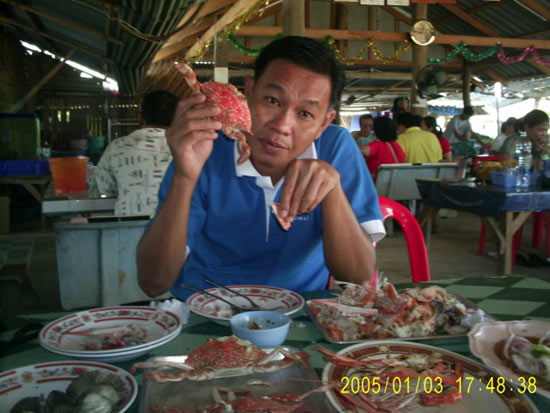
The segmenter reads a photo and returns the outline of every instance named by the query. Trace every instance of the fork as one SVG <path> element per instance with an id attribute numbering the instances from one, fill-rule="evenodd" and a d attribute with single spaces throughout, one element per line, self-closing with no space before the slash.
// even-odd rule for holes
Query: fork
<path id="1" fill-rule="evenodd" d="M 236 295 L 245 299 L 249 302 L 251 306 L 248 310 L 272 311 L 280 310 L 285 308 L 281 305 L 271 308 L 267 308 L 260 306 L 254 302 L 251 298 L 234 290 L 227 287 L 217 282 L 206 277 L 203 277 L 203 281 L 223 289 L 230 292 L 235 295 Z"/>
<path id="2" fill-rule="evenodd" d="M 211 293 L 207 291 L 184 283 L 180 283 L 180 286 L 184 288 L 199 292 L 224 302 L 228 304 L 235 311 L 239 312 L 243 312 L 250 311 L 250 308 L 246 307 L 242 307 L 232 302 L 221 297 Z"/>

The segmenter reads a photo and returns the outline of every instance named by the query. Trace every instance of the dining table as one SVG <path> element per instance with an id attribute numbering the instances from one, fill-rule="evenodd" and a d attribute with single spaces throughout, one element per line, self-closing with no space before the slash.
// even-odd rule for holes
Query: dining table
<path id="1" fill-rule="evenodd" d="M 522 187 L 494 185 L 476 181 L 473 177 L 465 179 L 417 179 L 416 183 L 425 206 L 419 217 L 419 222 L 422 227 L 426 226 L 426 242 L 429 247 L 431 235 L 431 218 L 437 214 L 440 208 L 452 209 L 478 215 L 488 228 L 492 230 L 498 241 L 498 256 L 497 275 L 512 275 L 512 263 L 513 237 L 533 212 L 550 210 L 550 188 L 541 188 L 540 186 Z"/>
<path id="2" fill-rule="evenodd" d="M 550 283 L 539 278 L 519 276 L 501 277 L 488 275 L 483 277 L 460 277 L 449 279 L 434 280 L 418 284 L 409 283 L 396 285 L 397 290 L 418 285 L 424 287 L 430 285 L 437 285 L 468 300 L 498 320 L 540 320 L 550 322 Z M 2 355 L 0 359 L 0 371 L 4 372 L 24 366 L 55 361 L 66 361 L 66 357 L 50 352 L 40 346 L 36 330 L 30 339 L 24 339 L 21 331 L 29 330 L 29 326 L 38 327 L 69 313 L 64 312 L 3 317 L 0 335 Z M 176 338 L 144 355 L 136 359 L 110 364 L 128 370 L 135 361 L 144 361 L 155 356 L 185 355 L 201 345 L 209 338 L 227 336 L 231 335 L 230 327 L 218 324 L 198 315 L 191 313 L 181 332 Z M 333 343 L 324 339 L 323 335 L 303 308 L 291 316 L 292 324 L 284 346 L 297 347 L 309 353 L 311 365 L 320 379 L 326 362 L 317 348 L 318 344 L 337 352 L 347 346 Z M 470 351 L 467 335 L 442 338 L 430 338 L 414 341 L 448 350 L 482 363 Z M 538 394 L 529 394 L 528 396 L 540 412 L 550 412 L 550 400 Z M 144 376 L 139 370 L 136 376 L 140 391 L 135 401 L 127 411 L 132 413 L 147 411 L 140 409 Z M 317 298 L 328 298 L 334 296 L 331 290 L 299 293 L 307 300 Z M 2 376 L 0 372 L 0 395 L 2 392 Z"/>

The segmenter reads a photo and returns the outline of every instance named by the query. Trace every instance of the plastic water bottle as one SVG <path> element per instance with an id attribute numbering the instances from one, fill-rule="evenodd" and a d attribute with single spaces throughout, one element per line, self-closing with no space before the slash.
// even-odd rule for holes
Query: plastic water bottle
<path id="1" fill-rule="evenodd" d="M 532 146 L 531 142 L 527 136 L 525 132 L 521 132 L 518 140 L 515 145 L 515 157 L 518 161 L 517 168 L 518 173 L 517 180 L 517 186 L 522 187 L 530 187 L 530 176 L 532 165 Z"/>
<path id="2" fill-rule="evenodd" d="M 95 197 L 97 194 L 97 187 L 95 179 L 95 167 L 92 162 L 88 162 L 87 169 L 87 183 L 88 193 L 90 197 Z"/>

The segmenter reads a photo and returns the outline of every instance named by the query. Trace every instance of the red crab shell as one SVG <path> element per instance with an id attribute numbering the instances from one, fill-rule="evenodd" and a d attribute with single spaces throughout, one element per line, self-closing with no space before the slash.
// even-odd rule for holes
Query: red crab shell
<path id="1" fill-rule="evenodd" d="M 197 82 L 196 75 L 190 67 L 186 64 L 181 62 L 176 65 L 177 70 L 184 75 L 186 81 L 194 93 L 203 93 L 206 97 L 206 103 L 217 105 L 220 109 L 220 114 L 214 118 L 222 123 L 222 131 L 229 137 L 238 141 L 240 156 L 237 163 L 242 163 L 248 159 L 250 155 L 250 148 L 247 143 L 245 133 L 251 134 L 251 116 L 245 96 L 232 85 L 218 82 L 207 82 L 203 83 Z"/>

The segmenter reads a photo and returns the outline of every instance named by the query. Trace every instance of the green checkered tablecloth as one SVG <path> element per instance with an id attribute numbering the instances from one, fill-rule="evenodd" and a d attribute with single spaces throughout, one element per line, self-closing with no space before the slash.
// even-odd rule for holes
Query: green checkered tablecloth
<path id="1" fill-rule="evenodd" d="M 443 286 L 449 291 L 468 299 L 499 320 L 532 319 L 550 321 L 550 283 L 535 278 L 514 276 L 515 277 L 478 277 L 437 280 L 422 285 L 434 284 Z M 153 356 L 181 355 L 187 354 L 205 342 L 207 338 L 231 335 L 230 327 L 217 324 L 197 315 L 191 314 L 188 322 L 184 327 L 181 334 L 173 340 L 153 350 L 147 355 L 135 360 L 113 364 L 128 370 L 135 361 L 144 361 Z M 298 347 L 306 351 L 311 355 L 310 361 L 320 378 L 322 370 L 326 363 L 316 348 L 319 344 L 337 351 L 347 346 L 328 343 L 303 309 L 292 316 L 293 323 L 284 345 Z M 43 350 L 37 339 L 13 348 L 0 360 L 0 371 L 43 362 L 63 360 L 68 358 Z M 15 330 L 30 322 L 49 322 L 69 313 L 58 313 L 16 317 L 5 321 L 6 332 L 0 333 L 0 340 L 6 340 L 12 337 Z M 442 348 L 475 359 L 469 351 L 467 336 L 446 338 L 418 340 L 422 343 Z M 550 412 L 550 401 L 536 394 L 529 396 L 541 412 Z M 332 296 L 329 291 L 302 293 L 306 300 Z M 135 413 L 139 411 L 140 394 L 128 412 Z M 136 377 L 141 388 L 143 377 L 141 372 Z M 398 290 L 414 284 L 399 284 Z"/>

